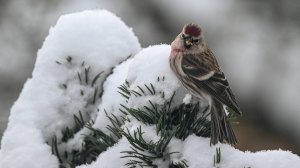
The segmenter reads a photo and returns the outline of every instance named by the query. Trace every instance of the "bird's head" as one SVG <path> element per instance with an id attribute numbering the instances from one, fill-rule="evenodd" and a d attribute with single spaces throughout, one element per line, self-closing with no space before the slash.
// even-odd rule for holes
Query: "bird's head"
<path id="1" fill-rule="evenodd" d="M 186 24 L 183 28 L 182 33 L 181 31 L 180 37 L 184 44 L 184 47 L 187 49 L 189 49 L 193 47 L 197 47 L 202 42 L 203 38 L 202 33 L 202 29 L 198 25 L 191 23 L 190 24 Z"/>
<path id="2" fill-rule="evenodd" d="M 172 47 L 183 51 L 190 52 L 194 52 L 201 51 L 203 47 L 204 42 L 202 29 L 201 29 L 199 25 L 193 23 L 189 23 L 184 26 L 181 33 L 178 35 L 172 44 Z"/>

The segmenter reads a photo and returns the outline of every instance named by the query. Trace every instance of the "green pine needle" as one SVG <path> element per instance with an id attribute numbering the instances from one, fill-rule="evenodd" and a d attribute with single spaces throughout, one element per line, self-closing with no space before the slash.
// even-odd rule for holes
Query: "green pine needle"
<path id="1" fill-rule="evenodd" d="M 79 79 L 81 85 L 82 81 L 81 76 L 79 72 L 77 72 L 78 79 Z"/>
<path id="2" fill-rule="evenodd" d="M 71 63 L 72 59 L 72 57 L 71 56 L 67 56 L 66 58 L 67 62 Z"/>
<path id="3" fill-rule="evenodd" d="M 89 75 L 90 67 L 84 69 L 85 78 L 85 82 L 88 86 L 89 82 Z"/>
<path id="4" fill-rule="evenodd" d="M 138 166 L 156 167 L 158 167 L 152 163 L 156 159 L 165 157 L 166 155 L 170 155 L 170 153 L 165 153 L 167 146 L 174 135 L 174 132 L 170 131 L 169 132 L 165 132 L 165 134 L 161 135 L 160 139 L 156 142 L 150 141 L 146 141 L 143 137 L 143 133 L 140 126 L 134 131 L 132 135 L 127 128 L 127 130 L 126 131 L 122 131 L 123 136 L 125 136 L 131 145 L 131 149 L 130 151 L 126 151 L 120 152 L 126 154 L 121 158 L 131 158 L 129 162 L 125 165 L 128 166 Z"/>
<path id="5" fill-rule="evenodd" d="M 216 154 L 214 156 L 214 162 L 213 166 L 216 167 L 221 161 L 221 152 L 220 147 L 217 147 L 216 150 Z"/>
<path id="6" fill-rule="evenodd" d="M 101 74 L 105 72 L 103 71 L 102 71 L 96 75 L 93 79 L 91 85 L 93 87 L 101 75 Z"/>
<path id="7" fill-rule="evenodd" d="M 182 160 L 176 163 L 174 163 L 172 162 L 169 166 L 169 168 L 188 168 L 187 160 Z"/>

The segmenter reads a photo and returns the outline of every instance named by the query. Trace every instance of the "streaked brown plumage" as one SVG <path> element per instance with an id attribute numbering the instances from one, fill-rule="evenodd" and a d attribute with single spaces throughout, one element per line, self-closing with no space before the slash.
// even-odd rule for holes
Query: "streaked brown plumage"
<path id="1" fill-rule="evenodd" d="M 204 100 L 208 102 L 210 107 L 212 124 L 211 127 L 211 144 L 215 144 L 220 141 L 221 142 L 226 141 L 231 144 L 236 144 L 237 141 L 234 133 L 226 117 L 226 114 L 223 105 L 227 106 L 239 114 L 241 114 L 241 111 L 238 106 L 224 74 L 221 70 L 217 61 L 214 55 L 205 42 L 201 28 L 197 25 L 193 24 L 186 24 L 182 31 L 171 44 L 172 49 L 169 61 L 170 61 L 170 66 L 183 85 L 202 101 Z"/>

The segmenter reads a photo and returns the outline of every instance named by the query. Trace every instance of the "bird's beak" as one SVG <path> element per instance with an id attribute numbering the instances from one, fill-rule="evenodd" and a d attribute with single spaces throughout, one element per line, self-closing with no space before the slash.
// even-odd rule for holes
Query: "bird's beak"
<path id="1" fill-rule="evenodd" d="M 186 48 L 190 48 L 193 44 L 194 43 L 190 40 L 192 39 L 188 39 L 186 40 L 185 41 L 185 46 Z"/>

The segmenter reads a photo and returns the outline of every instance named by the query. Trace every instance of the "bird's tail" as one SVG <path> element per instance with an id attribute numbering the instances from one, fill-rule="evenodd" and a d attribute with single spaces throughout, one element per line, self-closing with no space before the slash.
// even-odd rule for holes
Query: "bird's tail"
<path id="1" fill-rule="evenodd" d="M 219 142 L 223 142 L 224 140 L 228 143 L 233 145 L 237 143 L 237 140 L 233 130 L 231 126 L 229 120 L 228 122 L 227 117 L 224 109 L 222 104 L 216 100 L 213 100 L 213 102 L 211 106 L 211 141 L 210 143 L 214 145 Z"/>

